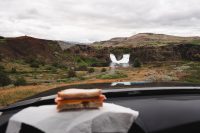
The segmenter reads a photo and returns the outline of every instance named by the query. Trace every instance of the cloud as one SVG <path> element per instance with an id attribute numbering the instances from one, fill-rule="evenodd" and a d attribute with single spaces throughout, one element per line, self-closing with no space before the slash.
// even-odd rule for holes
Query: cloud
<path id="1" fill-rule="evenodd" d="M 28 35 L 41 38 L 71 41 L 91 42 L 96 41 L 103 40 L 118 36 L 129 36 L 141 32 L 147 32 L 162 33 L 186 36 L 200 35 L 200 9 L 198 5 L 200 5 L 200 0 L 194 0 L 187 1 L 179 0 L 144 0 L 140 1 L 136 0 L 68 0 L 36 0 L 32 1 L 22 0 L 8 0 L 10 1 L 0 0 L 0 35 L 7 36 L 11 36 Z"/>

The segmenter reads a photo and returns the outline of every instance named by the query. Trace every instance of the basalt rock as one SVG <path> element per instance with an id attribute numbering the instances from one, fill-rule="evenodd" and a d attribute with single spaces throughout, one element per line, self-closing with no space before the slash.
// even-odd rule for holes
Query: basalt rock
<path id="1" fill-rule="evenodd" d="M 83 45 L 78 45 L 70 48 L 65 51 L 66 52 L 71 54 L 75 54 L 86 57 L 92 57 L 97 58 L 103 60 L 110 61 L 109 54 L 112 53 L 116 55 L 116 56 L 120 58 L 121 55 L 126 53 L 130 53 L 131 55 L 131 61 L 135 59 L 136 57 L 140 59 L 143 62 L 150 63 L 148 62 L 157 61 L 174 61 L 183 60 L 200 61 L 200 45 L 186 44 L 178 44 L 174 45 L 172 44 L 168 44 L 170 45 L 158 46 L 151 46 L 131 47 L 109 47 L 97 48 L 93 46 Z"/>

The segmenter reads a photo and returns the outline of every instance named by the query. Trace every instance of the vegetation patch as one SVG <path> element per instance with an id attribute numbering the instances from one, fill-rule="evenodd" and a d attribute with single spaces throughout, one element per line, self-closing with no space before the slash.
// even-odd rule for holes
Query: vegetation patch
<path id="1" fill-rule="evenodd" d="M 102 72 L 106 72 L 107 71 L 106 68 L 102 68 L 101 71 Z"/>
<path id="2" fill-rule="evenodd" d="M 29 58 L 25 60 L 25 63 L 27 63 L 31 66 L 29 67 L 35 68 L 39 68 L 41 64 L 43 67 L 45 64 L 45 62 L 38 60 L 37 60 L 33 58 Z"/>
<path id="3" fill-rule="evenodd" d="M 95 77 L 98 79 L 116 79 L 129 77 L 127 75 L 119 72 L 117 72 L 113 74 L 102 74 Z"/>
<path id="4" fill-rule="evenodd" d="M 66 69 L 67 70 L 68 69 L 66 65 L 63 64 L 58 62 L 54 62 L 52 65 L 53 67 L 62 69 Z"/>
<path id="5" fill-rule="evenodd" d="M 87 66 L 98 67 L 108 66 L 108 63 L 106 62 L 93 57 L 86 57 L 76 56 L 75 59 L 76 64 L 79 66 L 83 66 L 83 65 Z"/>
<path id="6" fill-rule="evenodd" d="M 43 91 L 49 90 L 50 89 L 56 87 L 56 85 L 51 85 L 45 84 L 47 85 L 27 86 L 19 86 L 10 88 L 6 88 L 0 89 L 0 107 L 6 106 L 10 104 L 23 99 L 27 97 L 32 96 Z"/>
<path id="7" fill-rule="evenodd" d="M 93 68 L 89 68 L 88 71 L 88 73 L 94 73 L 95 71 L 95 69 Z"/>
<path id="8" fill-rule="evenodd" d="M 111 49 L 111 51 L 110 52 L 116 55 L 127 54 L 131 53 L 132 51 L 132 49 L 124 47 L 118 47 L 120 48 L 115 48 Z"/>
<path id="9" fill-rule="evenodd" d="M 157 41 L 156 41 L 154 42 L 149 42 L 146 44 L 154 46 L 158 46 L 165 43 Z"/>
<path id="10" fill-rule="evenodd" d="M 17 73 L 17 72 L 16 68 L 11 68 L 10 74 L 11 73 Z"/>
<path id="11" fill-rule="evenodd" d="M 77 71 L 88 71 L 88 67 L 85 65 L 81 65 L 76 68 L 74 69 Z"/>
<path id="12" fill-rule="evenodd" d="M 68 78 L 75 77 L 77 76 L 76 73 L 77 72 L 72 69 L 71 68 L 68 72 Z"/>
<path id="13" fill-rule="evenodd" d="M 1 36 L 0 37 L 0 44 L 2 44 L 6 43 L 6 38 L 5 38 Z"/>
<path id="14" fill-rule="evenodd" d="M 191 44 L 196 45 L 200 45 L 200 40 L 194 40 L 190 42 Z"/>
<path id="15" fill-rule="evenodd" d="M 26 82 L 25 78 L 21 77 L 19 79 L 18 77 L 14 83 L 15 86 L 19 86 L 26 85 L 27 84 L 27 80 Z"/>
<path id="16" fill-rule="evenodd" d="M 187 74 L 188 75 L 183 78 L 183 80 L 187 82 L 196 83 L 200 83 L 200 62 L 196 62 L 194 63 L 192 62 L 187 64 L 191 67 L 190 68 L 186 70 Z"/>
<path id="17" fill-rule="evenodd" d="M 141 63 L 139 59 L 137 58 L 135 58 L 133 62 L 133 67 L 141 67 Z"/>
<path id="18" fill-rule="evenodd" d="M 0 71 L 0 88 L 2 86 L 6 86 L 10 84 L 11 84 L 11 80 L 6 72 Z"/>

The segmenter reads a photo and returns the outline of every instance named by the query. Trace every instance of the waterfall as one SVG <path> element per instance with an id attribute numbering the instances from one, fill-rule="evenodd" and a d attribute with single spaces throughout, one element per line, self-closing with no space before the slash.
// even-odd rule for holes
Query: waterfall
<path id="1" fill-rule="evenodd" d="M 122 59 L 121 60 L 117 60 L 114 54 L 110 54 L 110 58 L 112 62 L 113 63 L 120 64 L 129 63 L 130 54 L 124 54 Z"/>
<path id="2" fill-rule="evenodd" d="M 114 68 L 119 66 L 120 67 L 128 67 L 129 65 L 130 54 L 123 54 L 123 55 L 122 59 L 118 60 L 116 58 L 114 54 L 110 54 L 110 58 L 112 62 L 110 63 L 111 71 L 114 71 Z"/>

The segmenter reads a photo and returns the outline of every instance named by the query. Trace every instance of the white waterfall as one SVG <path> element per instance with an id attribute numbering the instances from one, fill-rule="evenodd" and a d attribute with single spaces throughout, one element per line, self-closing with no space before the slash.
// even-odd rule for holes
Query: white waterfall
<path id="1" fill-rule="evenodd" d="M 117 60 L 114 54 L 110 54 L 110 58 L 112 62 L 113 63 L 120 64 L 129 63 L 130 54 L 124 54 L 122 59 L 121 60 Z"/>

